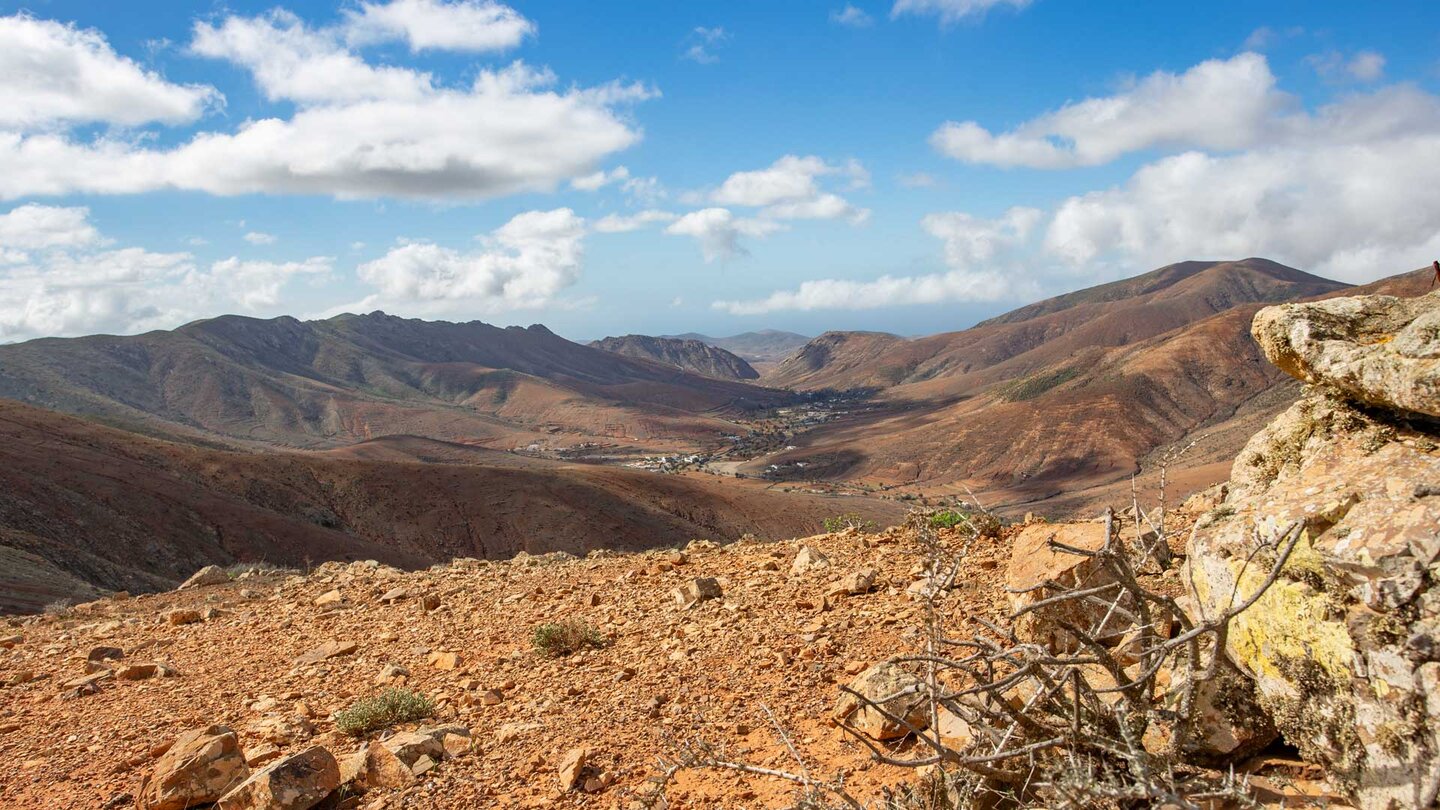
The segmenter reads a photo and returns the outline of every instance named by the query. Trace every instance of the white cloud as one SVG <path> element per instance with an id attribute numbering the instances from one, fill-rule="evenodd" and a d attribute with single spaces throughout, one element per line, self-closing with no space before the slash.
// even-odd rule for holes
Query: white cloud
<path id="1" fill-rule="evenodd" d="M 831 12 L 830 19 L 833 23 L 853 28 L 864 28 L 872 26 L 875 20 L 870 14 L 852 4 L 847 4 L 841 10 Z"/>
<path id="2" fill-rule="evenodd" d="M 760 216 L 775 219 L 848 219 L 857 224 L 867 220 L 870 211 L 855 207 L 838 195 L 823 191 L 816 179 L 839 174 L 851 179 L 851 187 L 863 187 L 869 184 L 869 173 L 858 161 L 850 160 L 842 166 L 831 165 L 818 157 L 786 155 L 765 169 L 734 173 L 708 195 L 710 201 L 719 204 L 762 208 Z"/>
<path id="3" fill-rule="evenodd" d="M 1016 207 L 997 220 L 983 220 L 958 211 L 928 215 L 921 220 L 923 230 L 942 241 L 948 272 L 906 276 L 886 275 L 874 280 L 822 279 L 803 282 L 792 290 L 779 290 L 762 299 L 717 301 L 711 306 L 738 315 L 751 315 L 790 310 L 862 310 L 908 305 L 997 300 L 1035 292 L 1037 286 L 1025 276 L 1013 254 L 1025 247 L 1044 214 L 1037 209 Z"/>
<path id="4" fill-rule="evenodd" d="M 675 214 L 665 211 L 649 209 L 630 215 L 620 215 L 612 214 L 601 218 L 593 223 L 592 230 L 598 233 L 620 233 L 638 230 L 648 225 L 665 222 L 673 222 L 679 217 Z"/>
<path id="5" fill-rule="evenodd" d="M 628 169 L 624 166 L 620 166 L 608 171 L 603 170 L 579 177 L 574 178 L 570 181 L 570 185 L 577 190 L 590 191 L 596 191 L 605 186 L 627 180 L 630 176 Z"/>
<path id="6" fill-rule="evenodd" d="M 210 86 L 174 84 L 113 51 L 102 33 L 21 14 L 0 18 L 0 105 L 0 128 L 24 130 L 46 129 L 59 125 L 99 123 L 129 127 L 154 122 L 177 124 L 198 119 L 209 106 L 223 102 L 223 97 Z"/>
<path id="7" fill-rule="evenodd" d="M 249 70 L 265 96 L 272 100 L 290 100 L 302 103 L 332 103 L 378 99 L 417 100 L 434 92 L 431 75 L 406 68 L 368 65 L 360 56 L 347 50 L 336 34 L 309 28 L 299 17 L 283 9 L 276 9 L 265 15 L 252 18 L 229 16 L 218 25 L 195 22 L 190 50 L 197 55 L 230 61 Z"/>
<path id="8" fill-rule="evenodd" d="M 552 305 L 559 293 L 579 281 L 586 221 L 567 208 L 519 214 L 484 238 L 483 249 L 468 253 L 429 243 L 411 243 L 394 248 L 380 258 L 362 265 L 356 270 L 360 280 L 377 291 L 353 307 L 361 310 L 379 307 L 433 313 L 452 311 L 500 311 Z"/>
<path id="9" fill-rule="evenodd" d="M 943 242 L 946 263 L 954 269 L 965 270 L 992 264 L 1003 255 L 1025 245 L 1044 215 L 1039 209 L 1024 207 L 1013 207 L 1000 218 L 993 220 L 980 219 L 964 212 L 949 212 L 926 215 L 921 221 L 922 228 L 929 234 Z"/>
<path id="10" fill-rule="evenodd" d="M 1338 51 L 1331 51 L 1309 56 L 1306 60 L 1321 77 L 1334 81 L 1345 80 L 1367 83 L 1378 81 L 1383 76 L 1386 60 L 1384 56 L 1374 51 L 1365 50 L 1357 52 L 1348 58 Z"/>
<path id="11" fill-rule="evenodd" d="M 931 137 L 931 144 L 943 154 L 965 162 L 1052 169 L 1104 164 L 1128 152 L 1160 147 L 1229 150 L 1250 147 L 1274 133 L 1281 124 L 1282 114 L 1293 105 L 1290 96 L 1278 91 L 1264 56 L 1246 52 L 1227 60 L 1209 60 L 1178 74 L 1157 71 L 1119 94 L 1072 103 L 1025 123 L 1010 132 L 994 134 L 973 121 L 944 123 Z"/>
<path id="12" fill-rule="evenodd" d="M 650 97 L 650 90 L 633 85 L 554 91 L 542 87 L 554 78 L 517 64 L 500 71 L 482 71 L 468 91 L 438 91 L 420 100 L 386 99 L 300 109 L 289 120 L 273 118 L 247 122 L 234 133 L 203 133 L 168 151 L 110 138 L 81 144 L 61 136 L 0 134 L 0 199 L 36 194 L 95 193 L 132 193 L 163 189 L 196 190 L 215 194 L 272 193 L 330 194 L 340 198 L 397 197 L 480 199 L 524 191 L 547 191 L 568 178 L 590 172 L 597 161 L 636 142 L 640 136 L 612 109 L 618 104 Z"/>
<path id="13" fill-rule="evenodd" d="M 682 44 L 683 50 L 682 57 L 700 64 L 711 64 L 717 62 L 719 58 L 714 51 L 729 39 L 730 35 L 723 27 L 702 27 L 695 27 Z"/>
<path id="14" fill-rule="evenodd" d="M 24 251 L 57 248 L 74 248 L 95 245 L 101 241 L 99 233 L 88 220 L 89 210 L 83 207 L 58 207 L 35 204 L 26 204 L 0 215 L 0 247 Z"/>
<path id="15" fill-rule="evenodd" d="M 762 238 L 785 228 L 783 224 L 767 219 L 737 217 L 733 212 L 725 208 L 713 207 L 691 212 L 681 217 L 666 228 L 665 234 L 694 237 L 700 245 L 705 262 L 728 259 L 747 254 L 740 244 L 741 236 Z"/>
<path id="16" fill-rule="evenodd" d="M 512 8 L 490 0 L 458 0 L 454 3 L 435 0 L 392 0 L 387 3 L 361 2 L 359 10 L 346 10 L 347 20 L 344 33 L 350 43 L 360 45 L 397 39 L 405 41 L 413 52 L 436 50 L 483 52 L 504 51 L 518 46 L 526 37 L 535 34 L 535 25 Z"/>
<path id="17" fill-rule="evenodd" d="M 25 205 L 0 216 L 0 233 L 25 222 L 43 225 L 0 236 L 0 254 L 15 260 L 0 265 L 0 343 L 37 337 L 101 333 L 133 333 L 156 328 L 170 328 L 197 318 L 233 312 L 270 313 L 284 301 L 283 290 L 292 279 L 304 275 L 328 275 L 331 260 L 319 256 L 300 262 L 251 262 L 232 257 L 202 268 L 188 252 L 158 253 L 135 247 L 104 249 L 105 241 L 90 225 L 83 209 Z M 32 246 L 31 253 L 16 255 L 3 248 L 12 243 Z"/>
<path id="18" fill-rule="evenodd" d="M 245 233 L 242 238 L 247 242 L 254 245 L 268 245 L 273 244 L 278 240 L 274 235 L 262 232 L 252 232 Z"/>
<path id="19" fill-rule="evenodd" d="M 525 191 L 547 191 L 574 177 L 590 174 L 602 159 L 637 142 L 641 136 L 622 107 L 657 95 L 640 84 L 611 83 L 591 88 L 555 89 L 556 77 L 518 62 L 502 69 L 482 69 L 468 87 L 438 86 L 429 74 L 402 67 L 372 65 L 346 46 L 338 29 L 314 29 L 289 12 L 279 10 L 257 17 L 228 17 L 214 23 L 196 23 L 191 51 L 246 67 L 267 98 L 296 102 L 292 115 L 248 120 L 230 132 L 201 132 L 174 146 L 159 146 L 146 138 L 107 134 L 88 139 L 56 131 L 25 132 L 5 127 L 0 110 L 0 199 L 75 193 L 119 194 L 171 189 L 225 194 L 262 193 L 326 194 L 344 198 L 394 196 L 436 199 L 481 199 Z M 80 94 L 65 104 L 45 102 L 50 118 L 85 117 L 63 109 L 92 106 L 94 88 L 61 82 L 57 89 Z M 149 120 L 161 114 L 117 90 L 132 114 L 104 113 L 116 122 Z M 444 5 L 443 9 L 481 11 L 492 7 L 483 2 Z M 189 116 L 202 104 L 190 89 L 167 86 L 190 99 Z M 118 60 L 97 34 L 85 34 L 113 60 Z M 424 2 L 396 5 L 405 8 L 443 8 Z M 0 71 L 0 90 L 8 80 Z"/>
<path id="20" fill-rule="evenodd" d="M 835 279 L 822 279 L 803 282 L 794 291 L 778 291 L 765 298 L 751 301 L 715 301 L 712 307 L 738 315 L 755 315 L 787 310 L 860 310 L 909 305 L 967 301 L 992 301 L 1012 295 L 1013 287 L 1003 276 L 991 272 L 953 272 L 900 277 L 888 276 L 865 282 Z"/>
<path id="21" fill-rule="evenodd" d="M 992 8 L 1006 6 L 1016 9 L 1025 9 L 1033 0 L 896 0 L 892 8 L 891 17 L 896 18 L 905 14 L 938 16 L 942 25 L 948 25 L 973 17 L 981 17 Z"/>

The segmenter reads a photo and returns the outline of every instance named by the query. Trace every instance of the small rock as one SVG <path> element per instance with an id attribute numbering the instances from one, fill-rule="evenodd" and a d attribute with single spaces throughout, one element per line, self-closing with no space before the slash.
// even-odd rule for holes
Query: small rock
<path id="1" fill-rule="evenodd" d="M 355 642 L 347 641 L 329 641 L 295 659 L 297 664 L 311 664 L 336 657 L 350 655 L 356 651 L 358 646 Z"/>
<path id="2" fill-rule="evenodd" d="M 338 589 L 333 589 L 322 594 L 314 599 L 313 604 L 318 607 L 325 607 L 336 606 L 343 602 L 343 597 L 341 593 Z"/>
<path id="3" fill-rule="evenodd" d="M 830 567 L 830 560 L 822 553 L 810 546 L 803 546 L 797 554 L 792 563 L 791 570 L 792 575 L 799 575 L 814 570 L 824 569 Z"/>
<path id="4" fill-rule="evenodd" d="M 179 586 L 179 590 L 229 583 L 231 578 L 219 565 L 207 565 L 196 572 Z"/>
<path id="5" fill-rule="evenodd" d="M 120 680 L 133 681 L 144 680 L 156 676 L 159 672 L 159 667 L 151 662 L 146 664 L 130 664 L 122 667 L 115 672 L 115 677 Z"/>
<path id="6" fill-rule="evenodd" d="M 456 670 L 460 665 L 462 660 L 458 653 L 450 652 L 435 652 L 430 654 L 429 659 L 430 666 L 439 670 Z"/>
<path id="7" fill-rule="evenodd" d="M 173 626 L 186 625 L 202 621 L 202 615 L 198 610 L 190 609 L 175 609 L 164 614 L 166 621 Z"/>
<path id="8" fill-rule="evenodd" d="M 583 784 L 584 771 L 590 754 L 589 750 L 585 748 L 573 748 L 568 751 L 562 760 L 558 770 L 558 777 L 560 790 L 567 793 L 575 790 Z"/>
<path id="9" fill-rule="evenodd" d="M 124 658 L 124 653 L 120 648 L 109 646 L 100 646 L 91 649 L 87 655 L 87 661 L 94 662 L 98 662 L 108 660 L 118 660 Z"/>
<path id="10" fill-rule="evenodd" d="M 672 598 L 687 609 L 703 601 L 722 597 L 722 590 L 718 580 L 712 577 L 699 577 L 688 582 L 672 591 Z"/>

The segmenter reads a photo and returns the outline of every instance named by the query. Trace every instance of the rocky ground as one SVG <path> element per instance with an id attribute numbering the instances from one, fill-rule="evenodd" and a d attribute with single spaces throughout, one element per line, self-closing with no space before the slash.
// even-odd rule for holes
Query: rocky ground
<path id="1" fill-rule="evenodd" d="M 415 574 L 363 563 L 321 566 L 307 576 L 274 574 L 129 599 L 106 599 L 78 607 L 72 615 L 11 620 L 1 664 L 0 757 L 11 764 L 0 773 L 0 805 L 10 807 L 130 806 L 162 746 L 187 730 L 221 723 L 235 730 L 248 756 L 293 752 L 319 743 L 341 758 L 366 742 L 334 731 L 331 714 L 383 688 L 376 678 L 389 666 L 410 673 L 398 682 L 438 699 L 437 724 L 457 722 L 472 730 L 475 750 L 443 764 L 407 789 L 370 791 L 364 807 L 619 806 L 644 789 L 669 736 L 724 744 L 749 762 L 774 766 L 790 762 L 763 714 L 766 706 L 782 721 L 805 757 L 830 772 L 842 770 L 861 793 L 903 779 L 907 773 L 875 765 L 825 721 L 842 682 L 872 663 L 915 646 L 920 609 L 906 591 L 919 558 L 898 531 L 874 535 L 840 534 L 806 539 L 830 564 L 807 571 L 791 571 L 802 542 L 694 545 L 687 550 L 573 559 L 531 556 L 500 564 L 466 560 Z M 789 785 L 766 778 L 705 772 L 681 775 L 670 796 L 682 806 L 775 806 L 792 792 Z M 1007 558 L 1004 541 L 987 541 L 970 555 L 965 578 L 946 606 L 956 615 L 998 618 L 1007 608 L 992 580 Z M 537 624 L 582 619 L 608 638 L 606 647 L 556 659 L 541 656 L 530 641 Z M 97 647 L 117 647 L 124 656 L 103 665 L 117 674 L 130 664 L 161 662 L 174 673 L 133 681 L 111 676 L 76 690 Z M 568 750 L 591 748 L 590 766 L 609 783 L 595 793 L 562 793 L 556 772 Z M 724 595 L 686 608 L 670 592 L 699 577 L 716 577 Z M 866 566 L 877 570 L 876 590 L 864 595 L 827 595 L 834 582 Z M 330 642 L 354 643 L 353 651 L 304 665 L 296 659 Z"/>
<path id="2" fill-rule="evenodd" d="M 217 724 L 231 728 L 254 767 L 321 745 L 342 762 L 391 732 L 351 738 L 336 730 L 332 714 L 391 685 L 404 685 L 436 699 L 436 717 L 391 731 L 459 724 L 472 741 L 404 787 L 375 787 L 341 805 L 368 808 L 433 807 L 627 807 L 649 794 L 659 758 L 671 752 L 669 740 L 715 743 L 736 759 L 764 767 L 796 768 L 764 712 L 770 709 L 809 766 L 829 778 L 841 773 L 854 794 L 866 797 L 915 777 L 911 771 L 875 763 L 829 721 L 841 685 L 878 661 L 920 647 L 923 609 L 913 594 L 923 558 L 905 529 L 871 534 L 852 531 L 787 542 L 694 543 L 686 549 L 578 559 L 555 555 L 495 563 L 466 560 L 414 574 L 366 563 L 324 565 L 306 575 L 271 572 L 156 595 L 98 600 L 66 615 L 11 619 L 0 668 L 4 699 L 0 717 L 0 807 L 131 807 L 178 735 Z M 971 541 L 958 581 L 941 602 L 947 623 L 957 630 L 979 630 L 977 619 L 999 621 L 1009 610 L 1002 584 L 1017 527 L 1007 527 L 999 538 Z M 795 786 L 770 777 L 706 770 L 680 772 L 667 794 L 672 807 L 776 807 L 794 800 Z M 605 636 L 606 646 L 559 658 L 545 657 L 531 645 L 535 626 L 563 620 L 582 620 Z M 715 578 L 722 595 L 684 606 L 673 592 L 703 578 Z M 585 767 L 575 785 L 562 784 L 568 756 L 585 749 Z M 873 569 L 874 590 L 852 595 L 854 574 Z M 1283 762 L 1280 777 L 1303 775 Z"/>

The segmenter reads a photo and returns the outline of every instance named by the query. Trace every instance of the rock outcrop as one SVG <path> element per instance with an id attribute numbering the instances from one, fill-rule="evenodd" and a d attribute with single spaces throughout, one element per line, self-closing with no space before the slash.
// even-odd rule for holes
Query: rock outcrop
<path id="1" fill-rule="evenodd" d="M 1440 350 L 1440 293 L 1413 299 L 1367 296 L 1262 309 L 1254 321 L 1254 333 L 1271 362 L 1316 387 L 1251 440 L 1235 463 L 1225 502 L 1201 516 L 1190 539 L 1186 578 L 1198 611 L 1212 617 L 1257 592 L 1276 558 L 1276 540 L 1298 530 L 1299 540 L 1276 583 L 1232 624 L 1227 643 L 1228 656 L 1255 682 L 1259 697 L 1285 738 L 1310 760 L 1323 764 L 1364 810 L 1434 806 L 1440 787 L 1440 586 L 1440 437 Z"/>
<path id="2" fill-rule="evenodd" d="M 235 733 L 226 726 L 215 725 L 182 734 L 156 762 L 151 775 L 141 787 L 137 806 L 143 810 L 180 810 L 217 801 L 233 787 L 245 780 L 250 774 Z"/>
<path id="3" fill-rule="evenodd" d="M 1416 298 L 1401 298 L 1385 295 L 1356 296 L 1270 307 L 1260 311 L 1253 322 L 1253 333 L 1270 361 L 1296 378 L 1336 392 L 1347 398 L 1368 405 L 1440 417 L 1440 291 Z"/>

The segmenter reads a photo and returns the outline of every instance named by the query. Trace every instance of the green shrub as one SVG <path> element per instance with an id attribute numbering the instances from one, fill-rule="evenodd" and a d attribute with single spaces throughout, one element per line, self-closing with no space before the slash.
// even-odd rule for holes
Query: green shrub
<path id="1" fill-rule="evenodd" d="M 575 621 L 566 621 L 554 623 L 546 623 L 535 627 L 532 637 L 532 643 L 535 650 L 545 656 L 554 658 L 567 656 L 587 648 L 600 648 L 605 646 L 606 640 L 598 631 L 583 622 Z"/>
<path id="2" fill-rule="evenodd" d="M 434 712 L 434 703 L 430 698 L 410 690 L 398 688 L 388 688 L 373 697 L 361 699 L 342 711 L 336 713 L 334 719 L 337 730 L 350 735 L 359 735 L 398 724 L 428 718 Z"/>
<path id="3" fill-rule="evenodd" d="M 863 532 L 868 532 L 876 530 L 876 524 L 872 521 L 865 519 L 857 513 L 847 513 L 824 519 L 822 524 L 825 532 L 833 533 L 839 532 L 849 529 L 856 529 Z"/>
<path id="4" fill-rule="evenodd" d="M 932 528 L 943 529 L 953 528 L 967 521 L 970 517 L 965 513 L 957 510 L 949 509 L 936 512 L 929 517 L 929 523 Z"/>
<path id="5" fill-rule="evenodd" d="M 949 508 L 934 512 L 929 515 L 927 521 L 930 527 L 937 529 L 950 529 L 958 527 L 968 528 L 981 537 L 999 537 L 1002 525 L 998 518 L 984 511 L 975 511 L 971 512 L 960 509 Z"/>

